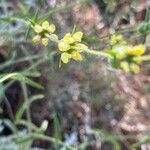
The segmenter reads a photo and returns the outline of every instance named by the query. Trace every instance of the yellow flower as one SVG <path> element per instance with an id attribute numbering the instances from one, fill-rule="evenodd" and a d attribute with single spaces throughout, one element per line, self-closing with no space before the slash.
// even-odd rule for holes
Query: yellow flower
<path id="1" fill-rule="evenodd" d="M 128 48 L 124 48 L 126 49 L 124 50 L 127 55 L 134 55 L 133 50 L 133 48 L 131 47 L 126 47 Z"/>
<path id="2" fill-rule="evenodd" d="M 67 63 L 69 62 L 71 58 L 71 54 L 66 53 L 62 53 L 61 56 L 61 61 L 66 64 Z"/>
<path id="3" fill-rule="evenodd" d="M 48 44 L 48 38 L 42 38 L 42 40 L 41 41 L 44 46 L 47 46 Z"/>
<path id="4" fill-rule="evenodd" d="M 127 62 L 124 61 L 120 63 L 120 68 L 127 73 L 130 71 L 129 65 L 128 62 Z"/>
<path id="5" fill-rule="evenodd" d="M 133 53 L 135 56 L 139 56 L 143 54 L 144 54 L 145 50 L 145 46 L 141 44 L 140 45 L 133 47 Z"/>
<path id="6" fill-rule="evenodd" d="M 116 58 L 120 60 L 124 59 L 126 56 L 127 55 L 123 52 L 119 52 L 116 54 Z"/>
<path id="7" fill-rule="evenodd" d="M 81 32 L 75 32 L 77 33 L 73 34 L 73 39 L 74 37 L 75 42 L 81 42 L 82 36 L 83 38 L 83 33 Z"/>
<path id="8" fill-rule="evenodd" d="M 54 24 L 50 24 L 48 28 L 47 29 L 50 33 L 54 33 L 56 29 L 56 28 Z"/>
<path id="9" fill-rule="evenodd" d="M 74 43 L 75 41 L 71 36 L 70 32 L 69 34 L 68 32 L 64 37 L 63 39 L 65 43 L 70 44 Z"/>
<path id="10" fill-rule="evenodd" d="M 40 25 L 35 25 L 34 28 L 35 32 L 40 33 L 44 30 L 43 29 Z"/>
<path id="11" fill-rule="evenodd" d="M 117 35 L 116 36 L 115 34 L 111 36 L 110 43 L 112 45 L 119 44 L 117 43 L 122 44 L 126 44 L 126 41 L 124 40 L 122 35 L 121 34 Z"/>
<path id="12" fill-rule="evenodd" d="M 40 35 L 35 35 L 34 37 L 33 35 L 32 41 L 35 42 L 39 42 L 41 39 Z"/>
<path id="13" fill-rule="evenodd" d="M 70 45 L 64 42 L 59 42 L 58 47 L 60 51 L 66 51 L 70 49 Z"/>
<path id="14" fill-rule="evenodd" d="M 55 32 L 56 28 L 54 24 L 50 24 L 50 26 L 48 21 L 44 21 L 42 24 L 42 28 L 45 30 L 46 30 L 51 33 L 54 33 Z"/>
<path id="15" fill-rule="evenodd" d="M 47 30 L 49 27 L 49 22 L 48 21 L 44 21 L 42 24 L 42 28 L 45 30 Z"/>
<path id="16" fill-rule="evenodd" d="M 61 54 L 61 60 L 63 63 L 67 63 L 71 60 L 69 59 L 73 59 L 79 61 L 83 60 L 82 55 L 80 53 L 82 50 L 87 49 L 89 48 L 85 45 L 80 43 L 82 38 L 83 34 L 82 32 L 76 32 L 76 33 L 72 35 L 69 33 L 66 34 L 63 38 L 58 44 L 58 47 L 60 51 L 68 51 Z"/>
<path id="17" fill-rule="evenodd" d="M 135 72 L 133 73 L 138 74 L 140 72 L 140 68 L 139 65 L 138 65 L 134 63 L 133 63 L 131 64 L 130 65 L 130 71 Z"/>
<path id="18" fill-rule="evenodd" d="M 73 52 L 71 55 L 71 57 L 75 60 L 79 61 L 83 60 L 82 55 L 78 52 Z"/>
<path id="19" fill-rule="evenodd" d="M 128 47 L 125 49 L 125 53 L 129 55 L 139 56 L 143 54 L 144 54 L 145 50 L 145 46 L 141 44 L 140 45 L 132 47 Z"/>

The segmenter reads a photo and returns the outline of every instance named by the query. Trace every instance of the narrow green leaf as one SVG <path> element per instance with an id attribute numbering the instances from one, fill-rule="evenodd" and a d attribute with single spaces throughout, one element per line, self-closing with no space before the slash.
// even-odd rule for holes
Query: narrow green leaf
<path id="1" fill-rule="evenodd" d="M 32 103 L 37 100 L 39 100 L 45 97 L 43 96 L 45 95 L 40 94 L 39 95 L 35 95 L 29 98 L 27 102 L 26 100 L 21 107 L 19 109 L 16 114 L 16 122 L 19 122 L 21 119 L 23 115 L 23 114 L 27 108 L 29 108 Z"/>
<path id="2" fill-rule="evenodd" d="M 32 80 L 20 73 L 11 73 L 6 75 L 0 79 L 0 83 L 2 83 L 7 80 L 11 79 L 20 81 L 21 82 L 25 83 L 39 89 L 43 89 L 43 87 L 39 84 Z"/>

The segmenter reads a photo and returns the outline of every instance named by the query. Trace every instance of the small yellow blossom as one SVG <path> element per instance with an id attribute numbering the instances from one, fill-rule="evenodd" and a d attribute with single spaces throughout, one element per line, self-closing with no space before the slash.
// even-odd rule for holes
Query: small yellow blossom
<path id="1" fill-rule="evenodd" d="M 117 35 L 116 36 L 115 34 L 111 36 L 110 43 L 111 45 L 122 44 L 124 44 L 122 45 L 126 44 L 126 41 L 124 40 L 122 35 L 121 34 Z"/>
<path id="2" fill-rule="evenodd" d="M 44 21 L 42 24 L 42 28 L 45 30 L 47 30 L 49 27 L 49 22 L 48 21 Z"/>
<path id="3" fill-rule="evenodd" d="M 72 35 L 73 34 L 68 33 L 64 36 L 58 44 L 58 47 L 60 51 L 66 51 L 66 52 L 61 54 L 61 61 L 65 63 L 67 63 L 71 60 L 69 59 L 75 59 L 73 60 L 79 61 L 83 60 L 83 58 L 81 54 L 80 53 L 84 50 L 89 48 L 85 45 L 81 43 L 80 44 L 83 34 L 82 32 L 76 32 L 76 33 Z"/>
<path id="4" fill-rule="evenodd" d="M 34 29 L 36 31 L 34 32 L 40 33 L 44 30 L 43 29 L 40 25 L 35 25 Z"/>
<path id="5" fill-rule="evenodd" d="M 35 35 L 34 37 L 33 35 L 32 41 L 35 42 L 39 42 L 41 39 L 40 35 Z"/>
<path id="6" fill-rule="evenodd" d="M 60 51 L 66 51 L 70 49 L 70 45 L 64 42 L 59 42 L 58 47 Z"/>
<path id="7" fill-rule="evenodd" d="M 66 64 L 67 63 L 69 62 L 71 58 L 71 54 L 69 54 L 65 52 L 66 53 L 62 53 L 61 56 L 61 61 Z"/>
<path id="8" fill-rule="evenodd" d="M 54 24 L 50 24 L 48 28 L 47 29 L 50 33 L 54 33 L 56 29 L 56 28 Z"/>
<path id="9" fill-rule="evenodd" d="M 127 55 L 133 55 L 133 48 L 131 47 L 126 47 L 124 50 Z"/>
<path id="10" fill-rule="evenodd" d="M 48 38 L 42 38 L 42 40 L 41 41 L 44 46 L 47 46 L 48 44 Z"/>
<path id="11" fill-rule="evenodd" d="M 74 43 L 75 42 L 74 37 L 73 39 L 70 33 L 67 33 L 64 37 L 63 39 L 65 43 L 70 44 Z"/>
<path id="12" fill-rule="evenodd" d="M 73 39 L 74 37 L 75 42 L 81 42 L 83 35 L 83 33 L 81 32 L 75 32 L 77 33 L 73 34 Z"/>
<path id="13" fill-rule="evenodd" d="M 139 56 L 143 54 L 144 54 L 145 50 L 145 46 L 141 44 L 133 47 L 128 47 L 125 49 L 125 53 L 129 55 Z"/>
<path id="14" fill-rule="evenodd" d="M 120 60 L 124 59 L 126 56 L 127 55 L 123 52 L 120 52 L 116 54 L 116 58 Z"/>
<path id="15" fill-rule="evenodd" d="M 127 62 L 124 61 L 120 63 L 120 68 L 127 73 L 130 71 L 129 65 L 128 62 Z"/>
<path id="16" fill-rule="evenodd" d="M 46 31 L 51 32 L 49 33 L 54 33 L 56 29 L 55 25 L 54 24 L 50 24 L 50 26 L 48 21 L 44 21 L 42 24 L 42 28 Z"/>
<path id="17" fill-rule="evenodd" d="M 83 60 L 82 55 L 78 52 L 73 52 L 71 55 L 71 57 L 75 60 L 79 61 Z"/>
<path id="18" fill-rule="evenodd" d="M 133 52 L 135 56 L 139 56 L 143 54 L 144 54 L 145 50 L 145 46 L 141 44 L 140 45 L 133 47 Z"/>
<path id="19" fill-rule="evenodd" d="M 133 73 L 138 74 L 140 72 L 140 68 L 139 65 L 138 65 L 134 63 L 133 63 L 131 64 L 130 65 L 130 71 L 135 72 Z"/>

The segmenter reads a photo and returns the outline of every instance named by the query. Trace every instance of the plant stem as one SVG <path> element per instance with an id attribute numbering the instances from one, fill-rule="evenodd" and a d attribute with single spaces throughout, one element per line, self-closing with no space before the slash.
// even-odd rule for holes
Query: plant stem
<path id="1" fill-rule="evenodd" d="M 9 101 L 6 96 L 5 94 L 4 96 L 4 100 L 5 98 L 4 102 L 6 105 L 8 113 L 11 119 L 14 120 L 14 116 L 11 105 Z"/>
<path id="2" fill-rule="evenodd" d="M 50 39 L 52 42 L 59 43 L 60 42 L 57 38 L 50 34 L 46 34 L 46 37 Z"/>
<path id="3" fill-rule="evenodd" d="M 31 116 L 30 109 L 29 106 L 26 110 L 27 118 L 29 124 L 28 128 L 28 132 L 31 133 L 32 131 L 31 126 L 30 128 L 31 120 Z M 28 102 L 28 95 L 27 88 L 25 83 L 21 83 L 22 88 L 24 97 L 24 99 L 26 102 L 27 104 Z"/>
<path id="4" fill-rule="evenodd" d="M 14 64 L 21 63 L 22 62 L 31 60 L 40 58 L 44 56 L 42 53 L 42 55 L 40 54 L 36 54 L 38 55 L 34 55 L 29 57 L 24 57 L 19 59 L 14 62 Z"/>
<path id="5" fill-rule="evenodd" d="M 102 51 L 97 51 L 88 49 L 84 49 L 86 50 L 83 50 L 83 52 L 89 53 L 94 55 L 107 57 L 108 58 L 112 58 L 112 56 L 111 55 L 107 53 Z"/>
<path id="6" fill-rule="evenodd" d="M 19 63 L 26 61 L 32 60 L 35 59 L 42 58 L 46 55 L 40 54 L 36 54 L 38 55 L 34 55 L 29 57 L 23 57 L 19 59 L 16 59 L 18 60 L 11 62 L 13 61 L 9 62 L 5 62 L 0 65 L 0 70 L 1 70 L 6 67 Z"/>
<path id="7" fill-rule="evenodd" d="M 149 61 L 150 59 L 150 55 L 145 55 L 147 56 L 139 56 L 134 58 L 134 61 L 139 61 L 140 62 L 145 61 Z"/>
<path id="8" fill-rule="evenodd" d="M 44 140 L 58 144 L 63 145 L 65 145 L 63 142 L 57 139 L 50 137 L 40 134 L 32 133 L 34 134 L 32 134 L 34 138 Z M 71 147 L 73 146 L 66 145 L 66 147 L 70 150 L 76 150 L 78 149 Z"/>
<path id="9" fill-rule="evenodd" d="M 52 137 L 47 136 L 39 133 L 34 133 L 36 132 L 32 133 L 29 133 L 27 134 L 23 137 L 18 136 L 18 134 L 14 134 L 11 136 L 9 136 L 11 140 L 13 140 L 17 143 L 21 143 L 19 142 L 23 143 L 21 142 L 26 141 L 37 140 L 38 139 L 54 143 L 54 144 L 58 144 L 64 146 L 69 150 L 77 150 L 77 149 L 69 145 L 67 145 L 61 141 Z"/>

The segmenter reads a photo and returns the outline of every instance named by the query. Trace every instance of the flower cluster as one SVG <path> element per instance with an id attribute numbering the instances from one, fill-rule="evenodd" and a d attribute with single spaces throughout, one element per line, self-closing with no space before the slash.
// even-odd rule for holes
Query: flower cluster
<path id="1" fill-rule="evenodd" d="M 140 62 L 150 60 L 150 56 L 141 56 L 144 54 L 145 50 L 145 46 L 141 44 L 136 46 L 131 46 L 127 44 L 122 35 L 118 34 L 115 34 L 110 37 L 110 46 L 108 50 L 100 51 L 91 50 L 84 44 L 82 42 L 83 33 L 81 32 L 77 32 L 73 31 L 73 33 L 67 33 L 60 41 L 55 33 L 54 35 L 56 28 L 54 24 L 49 24 L 48 21 L 44 21 L 41 25 L 37 24 L 33 27 L 35 31 L 38 34 L 33 37 L 33 42 L 39 42 L 45 46 L 47 46 L 49 41 L 50 40 L 57 43 L 58 44 L 58 48 L 61 54 L 60 62 L 60 66 L 62 62 L 63 63 L 67 64 L 71 59 L 78 61 L 84 60 L 83 59 L 83 55 L 82 57 L 81 53 L 84 52 L 95 55 L 100 56 L 106 57 L 110 62 L 113 68 L 121 69 L 122 70 L 128 73 L 128 72 L 132 72 L 136 74 L 140 72 Z"/>
<path id="2" fill-rule="evenodd" d="M 46 35 L 47 34 L 53 34 L 55 32 L 56 28 L 54 24 L 49 24 L 49 22 L 48 21 L 44 21 L 41 26 L 37 24 L 34 26 L 34 29 L 37 34 L 38 35 L 35 35 L 32 39 L 33 42 L 39 42 L 43 44 L 45 46 L 49 45 L 48 44 L 49 39 L 48 38 Z"/>
<path id="3" fill-rule="evenodd" d="M 113 47 L 113 49 L 109 51 L 113 57 L 113 59 L 111 61 L 112 66 L 116 68 L 119 68 L 128 73 L 128 72 L 132 72 L 136 74 L 139 73 L 140 70 L 139 63 L 135 58 L 144 54 L 145 50 L 145 46 L 141 44 L 140 45 L 134 46 L 129 46 L 123 45 L 125 46 L 119 46 Z"/>
<path id="4" fill-rule="evenodd" d="M 75 59 L 73 60 L 81 61 L 83 58 L 81 54 L 81 53 L 83 50 L 88 48 L 87 46 L 81 43 L 82 37 L 83 37 L 83 33 L 81 32 L 77 32 L 73 34 L 69 33 L 68 33 L 59 41 L 58 46 L 59 50 L 62 52 L 61 57 L 61 61 L 66 64 L 67 63 L 71 60 L 69 59 Z"/>
<path id="5" fill-rule="evenodd" d="M 126 42 L 121 34 L 115 35 L 117 34 L 115 34 L 111 36 L 110 39 L 110 45 L 113 46 L 117 44 L 124 45 L 126 44 Z"/>

